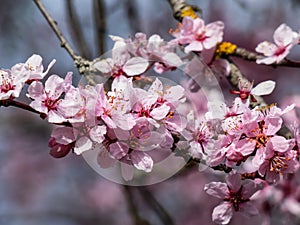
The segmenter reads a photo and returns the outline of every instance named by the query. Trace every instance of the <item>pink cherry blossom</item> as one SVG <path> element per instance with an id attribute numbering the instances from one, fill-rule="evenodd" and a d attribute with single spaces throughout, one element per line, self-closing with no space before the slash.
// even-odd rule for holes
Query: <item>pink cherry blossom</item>
<path id="1" fill-rule="evenodd" d="M 66 93 L 64 97 L 64 99 L 61 99 L 59 105 L 59 110 L 67 122 L 74 123 L 84 122 L 86 118 L 86 108 L 85 110 L 86 105 L 86 101 L 82 94 L 82 90 L 80 87 L 76 88 L 72 86 L 69 89 Z"/>
<path id="2" fill-rule="evenodd" d="M 127 164 L 132 165 L 137 169 L 142 170 L 146 172 L 151 172 L 153 165 L 153 161 L 149 154 L 145 152 L 151 150 L 158 148 L 163 139 L 162 134 L 155 131 L 151 131 L 150 127 L 152 126 L 146 119 L 142 119 L 135 125 L 131 131 L 127 131 L 119 129 L 110 129 L 107 133 L 106 138 L 103 143 L 107 150 L 113 158 Z M 101 156 L 102 160 L 98 160 L 101 166 L 106 162 L 105 158 Z"/>
<path id="3" fill-rule="evenodd" d="M 107 131 L 107 127 L 104 125 L 98 125 L 91 127 L 87 126 L 87 124 L 83 123 L 79 123 L 74 125 L 73 124 L 74 133 L 76 140 L 74 148 L 74 152 L 78 155 L 79 155 L 86 151 L 91 150 L 98 144 L 101 144 L 105 138 L 104 135 L 105 135 Z"/>
<path id="4" fill-rule="evenodd" d="M 250 181 L 246 184 L 242 186 L 241 179 L 241 175 L 233 171 L 226 178 L 226 183 L 218 182 L 212 182 L 205 185 L 204 189 L 207 194 L 214 196 L 223 200 L 221 204 L 214 208 L 212 216 L 212 220 L 216 223 L 221 224 L 228 224 L 233 216 L 233 212 L 240 212 L 249 216 L 257 215 L 258 211 L 255 206 L 251 202 L 251 196 L 261 188 L 254 181 Z"/>
<path id="5" fill-rule="evenodd" d="M 123 76 L 119 76 L 121 77 L 115 79 L 112 85 L 112 90 L 106 95 L 102 84 L 98 84 L 95 88 L 96 95 L 92 95 L 86 100 L 88 101 L 87 106 L 88 110 L 93 117 L 94 114 L 96 118 L 100 118 L 104 121 L 107 126 L 111 128 L 115 128 L 119 127 L 125 130 L 130 130 L 135 124 L 133 115 L 128 111 L 130 111 L 134 95 L 133 91 L 132 83 L 131 79 L 129 79 Z"/>
<path id="6" fill-rule="evenodd" d="M 165 41 L 157 34 L 152 35 L 147 39 L 146 34 L 142 33 L 136 33 L 135 38 L 124 39 L 120 37 L 116 36 L 109 36 L 116 42 L 120 42 L 124 45 L 126 45 L 126 49 L 133 55 L 136 57 L 141 57 L 148 60 L 150 62 L 154 62 L 154 70 L 158 73 L 162 73 L 169 70 L 174 70 L 178 67 L 182 65 L 183 63 L 179 56 L 176 54 L 174 46 L 171 46 Z"/>
<path id="7" fill-rule="evenodd" d="M 112 58 L 109 58 L 101 60 L 97 62 L 93 65 L 93 67 L 101 72 L 105 75 L 115 77 L 123 75 L 124 76 L 132 76 L 139 75 L 145 72 L 148 67 L 149 64 L 147 60 L 141 57 L 131 57 L 128 51 L 127 50 L 126 44 L 122 41 L 117 41 L 114 46 L 112 50 Z"/>
<path id="8" fill-rule="evenodd" d="M 277 182 L 280 178 L 282 176 L 284 176 L 290 173 L 293 173 L 297 171 L 299 167 L 299 163 L 297 159 L 297 152 L 293 150 L 290 149 L 284 152 L 279 152 L 275 150 L 274 149 L 272 143 L 268 143 L 266 147 L 266 150 L 263 163 L 260 166 L 258 171 L 261 176 L 265 176 L 266 180 L 267 181 L 273 183 Z"/>
<path id="9" fill-rule="evenodd" d="M 196 119 L 193 111 L 191 111 L 187 116 L 187 123 L 186 127 L 181 133 L 186 140 L 187 143 L 182 143 L 181 141 L 180 145 L 187 145 L 190 149 L 190 154 L 193 156 L 201 159 L 202 158 L 202 154 L 206 153 L 205 149 L 211 140 L 213 135 L 212 131 L 211 131 L 209 126 L 205 121 L 201 121 L 201 120 L 197 118 Z"/>
<path id="10" fill-rule="evenodd" d="M 50 123 L 60 123 L 66 121 L 66 120 L 62 114 L 59 109 L 59 105 L 61 100 L 62 94 L 66 92 L 70 87 L 70 80 L 72 76 L 72 73 L 67 73 L 65 80 L 56 75 L 51 75 L 45 83 L 45 88 L 40 81 L 36 81 L 32 82 L 28 89 L 28 93 L 27 96 L 34 100 L 30 104 L 31 107 L 47 116 Z"/>
<path id="11" fill-rule="evenodd" d="M 205 49 L 210 49 L 214 47 L 217 43 L 222 41 L 223 35 L 224 24 L 220 21 L 215 22 L 205 25 L 203 20 L 199 18 L 194 19 L 190 17 L 184 17 L 182 23 L 179 27 L 178 31 L 172 32 L 175 39 L 171 41 L 171 44 L 179 44 L 183 45 L 188 44 L 185 48 L 186 53 L 193 51 L 199 52 Z"/>
<path id="12" fill-rule="evenodd" d="M 52 131 L 51 138 L 49 141 L 49 142 L 48 146 L 51 147 L 50 154 L 52 156 L 56 158 L 60 158 L 65 156 L 74 148 L 75 140 L 75 139 L 72 127 L 58 127 Z"/>
<path id="13" fill-rule="evenodd" d="M 28 58 L 26 62 L 17 64 L 11 68 L 13 74 L 28 74 L 28 80 L 40 80 L 44 78 L 56 61 L 55 59 L 52 60 L 45 71 L 44 70 L 43 72 L 44 68 L 42 64 L 42 58 L 40 55 L 34 54 L 29 58 Z"/>
<path id="14" fill-rule="evenodd" d="M 255 96 L 259 96 L 271 94 L 273 91 L 275 87 L 275 82 L 270 80 L 259 83 L 257 86 L 256 85 L 253 89 L 253 82 L 251 83 L 247 81 L 239 81 L 238 88 L 239 86 L 239 91 L 236 91 L 232 90 L 231 93 L 234 94 L 239 94 L 239 97 L 243 100 L 245 100 L 249 98 L 249 95 L 252 102 L 256 102 Z"/>
<path id="15" fill-rule="evenodd" d="M 258 45 L 255 50 L 260 53 L 262 53 L 265 57 L 261 59 L 257 59 L 256 62 L 259 64 L 263 63 L 264 64 L 280 63 L 289 53 L 292 47 L 297 44 L 299 38 L 299 34 L 298 33 L 293 31 L 290 27 L 285 24 L 281 24 L 275 31 L 273 37 L 275 44 L 271 43 L 272 42 L 265 41 L 259 44 Z"/>
<path id="16" fill-rule="evenodd" d="M 28 78 L 28 74 L 22 73 L 24 74 L 14 74 L 9 70 L 0 70 L 0 100 L 10 99 L 11 98 L 15 98 L 19 97 L 21 91 L 25 83 Z"/>

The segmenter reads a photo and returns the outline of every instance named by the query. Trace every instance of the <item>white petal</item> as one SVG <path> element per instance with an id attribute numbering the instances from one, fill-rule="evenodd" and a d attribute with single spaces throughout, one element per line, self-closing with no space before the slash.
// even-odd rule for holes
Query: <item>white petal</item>
<path id="1" fill-rule="evenodd" d="M 131 154 L 131 160 L 133 164 L 137 169 L 142 170 L 146 172 L 151 172 L 152 170 L 153 165 L 153 161 L 151 157 L 147 154 L 143 152 L 135 150 Z"/>
<path id="2" fill-rule="evenodd" d="M 147 60 L 143 58 L 139 57 L 133 57 L 127 61 L 123 67 L 124 72 L 129 76 L 132 76 L 141 74 L 146 71 L 147 68 L 149 64 Z"/>
<path id="3" fill-rule="evenodd" d="M 134 171 L 134 167 L 125 163 L 121 163 L 121 169 L 122 177 L 123 177 L 125 181 L 129 181 L 133 179 Z"/>
<path id="4" fill-rule="evenodd" d="M 276 84 L 274 81 L 268 80 L 269 81 L 265 81 L 260 83 L 255 87 L 251 90 L 251 92 L 253 95 L 257 95 L 259 96 L 263 95 L 267 95 L 273 92 L 274 89 Z"/>
<path id="5" fill-rule="evenodd" d="M 79 155 L 83 152 L 91 149 L 92 148 L 92 144 L 91 140 L 87 137 L 82 137 L 78 140 L 77 140 L 75 145 L 74 152 L 78 155 Z"/>
<path id="6" fill-rule="evenodd" d="M 233 211 L 231 206 L 230 203 L 226 202 L 223 202 L 223 203 L 214 208 L 212 215 L 212 220 L 217 223 L 220 224 L 228 224 L 230 221 L 233 214 Z"/>

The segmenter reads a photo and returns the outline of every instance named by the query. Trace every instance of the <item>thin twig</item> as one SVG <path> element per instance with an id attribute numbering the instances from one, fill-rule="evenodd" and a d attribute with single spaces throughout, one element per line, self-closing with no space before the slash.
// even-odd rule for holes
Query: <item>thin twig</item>
<path id="1" fill-rule="evenodd" d="M 105 49 L 105 45 L 106 25 L 106 12 L 105 5 L 103 0 L 94 0 L 93 9 L 93 13 L 95 25 L 95 38 L 97 49 L 97 55 L 101 55 L 104 53 Z"/>
<path id="2" fill-rule="evenodd" d="M 2 106 L 7 107 L 11 106 L 22 109 L 26 110 L 30 112 L 36 113 L 36 114 L 40 115 L 41 118 L 44 119 L 46 118 L 46 115 L 42 113 L 37 111 L 30 106 L 26 104 L 10 99 L 5 99 L 7 100 L 0 100 L 0 107 Z"/>
<path id="3" fill-rule="evenodd" d="M 60 41 L 61 45 L 61 47 L 65 48 L 68 53 L 72 58 L 80 74 L 82 74 L 90 70 L 90 65 L 92 63 L 82 57 L 75 54 L 74 50 L 72 48 L 65 38 L 62 33 L 58 27 L 57 23 L 51 16 L 45 8 L 41 1 L 42 0 L 33 0 L 34 2 L 45 18 L 56 35 Z"/>
<path id="4" fill-rule="evenodd" d="M 189 8 L 193 9 L 195 12 L 195 13 L 197 12 L 199 17 L 201 17 L 202 11 L 199 7 L 187 4 L 185 1 L 186 0 L 167 0 L 169 3 L 172 9 L 174 18 L 180 21 L 183 19 L 182 14 L 183 11 Z"/>
<path id="5" fill-rule="evenodd" d="M 60 41 L 61 43 L 61 47 L 65 48 L 74 61 L 78 59 L 79 56 L 76 55 L 74 51 L 69 44 L 62 34 L 62 33 L 59 28 L 58 29 L 57 23 L 51 16 L 45 8 L 41 1 L 42 0 L 33 0 L 45 18 L 54 32 Z"/>
<path id="6" fill-rule="evenodd" d="M 68 23 L 69 21 L 69 26 L 73 34 L 74 39 L 77 46 L 81 54 L 80 55 L 85 58 L 89 58 L 91 54 L 90 53 L 87 43 L 83 35 L 82 27 L 78 19 L 78 15 L 74 7 L 74 1 L 72 0 L 67 0 L 66 3 L 66 10 L 69 18 Z"/>
<path id="7" fill-rule="evenodd" d="M 237 47 L 235 51 L 232 55 L 233 56 L 238 57 L 244 59 L 248 61 L 253 61 L 254 63 L 257 59 L 261 59 L 265 57 L 261 55 L 256 53 L 257 52 L 252 52 L 246 49 L 239 47 Z M 300 68 L 300 62 L 293 61 L 288 59 L 283 59 L 280 63 L 266 64 L 260 64 L 262 65 L 276 67 L 293 67 Z"/>

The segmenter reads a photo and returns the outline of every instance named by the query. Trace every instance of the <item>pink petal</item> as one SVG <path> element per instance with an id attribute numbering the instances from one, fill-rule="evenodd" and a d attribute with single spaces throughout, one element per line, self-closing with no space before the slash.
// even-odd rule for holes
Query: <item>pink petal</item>
<path id="1" fill-rule="evenodd" d="M 264 54 L 266 56 L 273 56 L 275 53 L 277 49 L 277 46 L 274 44 L 270 42 L 265 41 L 263 42 L 258 44 L 258 45 L 255 49 L 256 52 Z"/>
<path id="2" fill-rule="evenodd" d="M 157 78 L 156 78 L 154 82 L 153 82 L 148 90 L 148 92 L 155 94 L 162 95 L 163 95 L 163 85 L 161 81 Z"/>
<path id="3" fill-rule="evenodd" d="M 121 163 L 121 172 L 122 176 L 125 181 L 129 181 L 133 179 L 134 173 L 134 167 L 125 163 Z"/>
<path id="4" fill-rule="evenodd" d="M 279 117 L 272 117 L 270 116 L 265 119 L 265 127 L 266 125 L 265 134 L 268 135 L 272 135 L 276 134 L 277 131 L 279 131 L 282 125 L 282 119 Z"/>
<path id="5" fill-rule="evenodd" d="M 130 154 L 131 160 L 133 164 L 137 169 L 142 170 L 146 172 L 151 172 L 152 170 L 153 165 L 153 161 L 151 157 L 147 154 L 143 152 L 135 150 Z"/>
<path id="6" fill-rule="evenodd" d="M 34 102 L 33 100 L 30 104 L 30 108 L 31 107 L 37 111 L 45 114 L 48 114 L 48 108 L 46 107 L 45 106 L 42 102 L 43 101 L 36 100 Z"/>
<path id="7" fill-rule="evenodd" d="M 55 138 L 55 141 L 60 144 L 66 145 L 71 143 L 76 140 L 75 139 L 74 135 L 73 128 L 69 127 L 58 127 L 52 132 L 51 137 Z"/>
<path id="8" fill-rule="evenodd" d="M 114 156 L 117 159 L 121 159 L 127 155 L 129 150 L 129 148 L 127 144 L 122 142 L 115 142 L 117 143 L 110 144 L 109 147 L 109 151 L 113 157 Z"/>
<path id="9" fill-rule="evenodd" d="M 134 118 L 133 118 L 132 114 L 123 114 L 117 113 L 112 116 L 112 119 L 118 127 L 124 130 L 128 130 L 132 129 L 135 124 Z"/>
<path id="10" fill-rule="evenodd" d="M 238 192 L 241 187 L 241 175 L 238 173 L 234 171 L 232 172 L 228 175 L 227 175 L 225 179 L 226 179 L 226 182 L 230 190 L 234 192 Z"/>
<path id="11" fill-rule="evenodd" d="M 184 48 L 185 53 L 190 53 L 188 52 L 194 51 L 198 52 L 203 50 L 203 46 L 201 42 L 197 41 L 192 41 L 189 45 L 185 47 L 185 50 Z"/>
<path id="12" fill-rule="evenodd" d="M 239 152 L 244 156 L 250 155 L 254 150 L 256 145 L 256 142 L 254 141 L 249 141 L 251 140 L 244 138 L 246 139 L 242 139 L 237 142 L 235 146 L 236 150 L 237 151 Z"/>
<path id="13" fill-rule="evenodd" d="M 117 161 L 110 156 L 109 152 L 104 149 L 100 151 L 97 157 L 97 161 L 101 168 L 108 168 L 113 166 Z"/>
<path id="14" fill-rule="evenodd" d="M 284 137 L 280 136 L 276 136 L 272 137 L 270 141 L 271 141 L 274 148 L 274 151 L 282 152 L 286 152 L 287 151 L 289 147 L 289 143 L 288 142 Z"/>
<path id="15" fill-rule="evenodd" d="M 52 75 L 46 80 L 45 85 L 45 92 L 48 93 L 48 96 L 55 99 L 59 98 L 64 91 L 64 80 L 60 77 L 56 75 Z"/>
<path id="16" fill-rule="evenodd" d="M 252 164 L 254 168 L 258 169 L 263 162 L 264 162 L 265 158 L 265 152 L 264 154 L 265 149 L 266 148 L 262 147 L 258 149 L 257 149 L 256 153 L 253 159 L 252 160 Z"/>
<path id="17" fill-rule="evenodd" d="M 298 35 L 295 31 L 294 33 L 291 28 L 285 24 L 281 24 L 275 31 L 273 37 L 275 43 L 279 46 L 286 46 L 290 44 L 295 44 L 294 42 Z"/>
<path id="18" fill-rule="evenodd" d="M 229 191 L 226 183 L 218 182 L 213 182 L 206 184 L 204 187 L 204 191 L 208 194 L 221 199 L 224 199 L 227 194 Z"/>
<path id="19" fill-rule="evenodd" d="M 233 214 L 233 210 L 229 202 L 223 202 L 223 203 L 214 208 L 212 215 L 212 220 L 216 223 L 224 225 L 229 223 L 231 219 Z"/>
<path id="20" fill-rule="evenodd" d="M 266 65 L 272 64 L 276 62 L 277 62 L 277 56 L 270 56 L 270 57 L 259 59 L 256 60 L 256 63 L 259 64 L 268 64 Z"/>
<path id="21" fill-rule="evenodd" d="M 268 80 L 269 81 L 265 81 L 260 83 L 255 87 L 251 90 L 251 93 L 255 95 L 261 96 L 262 95 L 267 95 L 273 92 L 276 83 L 274 81 Z"/>
<path id="22" fill-rule="evenodd" d="M 42 82 L 38 81 L 33 81 L 35 82 L 32 82 L 28 88 L 28 92 L 27 96 L 34 99 L 39 99 L 44 100 L 46 98 L 44 90 L 44 86 L 43 86 Z"/>
<path id="23" fill-rule="evenodd" d="M 162 105 L 153 109 L 150 114 L 155 120 L 160 120 L 166 117 L 169 112 L 170 108 L 170 107 L 165 104 Z"/>
<path id="24" fill-rule="evenodd" d="M 132 76 L 141 74 L 146 71 L 147 67 L 148 67 L 149 63 L 146 59 L 139 57 L 133 57 L 127 61 L 123 67 L 124 72 L 129 76 Z"/>
<path id="25" fill-rule="evenodd" d="M 259 213 L 259 212 L 255 206 L 250 202 L 246 202 L 241 204 L 240 205 L 240 209 L 239 211 L 246 215 L 251 216 L 258 215 Z"/>
<path id="26" fill-rule="evenodd" d="M 55 110 L 50 110 L 48 113 L 48 122 L 53 123 L 61 123 L 67 121 L 67 119 L 57 111 Z"/>
<path id="27" fill-rule="evenodd" d="M 124 42 L 118 41 L 117 43 L 116 41 L 112 50 L 112 58 L 114 62 L 115 65 L 119 66 L 123 66 L 127 60 L 128 60 L 130 56 L 127 50 L 126 44 Z"/>
<path id="28" fill-rule="evenodd" d="M 29 58 L 28 58 L 26 62 L 25 63 L 26 66 L 28 64 L 33 66 L 35 67 L 39 67 L 42 63 L 42 57 L 40 55 L 34 54 Z"/>
<path id="29" fill-rule="evenodd" d="M 248 184 L 243 185 L 242 193 L 242 197 L 246 199 L 250 198 L 251 196 L 259 190 L 262 189 L 263 186 L 259 184 L 257 184 L 254 182 L 251 181 L 247 183 Z"/>
<path id="30" fill-rule="evenodd" d="M 108 59 L 101 60 L 97 62 L 93 65 L 94 68 L 105 74 L 111 73 L 112 70 L 114 66 L 114 63 L 112 59 L 110 58 L 106 58 Z"/>
<path id="31" fill-rule="evenodd" d="M 77 155 L 79 155 L 86 151 L 90 150 L 92 147 L 92 142 L 89 138 L 84 136 L 85 137 L 82 137 L 78 140 L 77 140 L 75 144 L 74 151 Z"/>
<path id="32" fill-rule="evenodd" d="M 185 90 L 182 86 L 178 85 L 174 86 L 173 86 L 169 88 L 165 91 L 164 97 L 167 101 L 171 103 L 177 101 L 181 98 L 184 97 L 185 91 Z"/>
<path id="33" fill-rule="evenodd" d="M 182 35 L 188 35 L 192 34 L 194 24 L 194 20 L 192 18 L 188 17 L 184 17 L 182 23 L 181 31 Z"/>
<path id="34" fill-rule="evenodd" d="M 94 141 L 98 143 L 102 143 L 103 139 L 104 141 L 104 136 L 106 133 L 106 126 L 99 126 L 99 125 L 94 127 L 90 130 L 89 134 L 90 138 Z"/>
<path id="35" fill-rule="evenodd" d="M 178 67 L 182 65 L 183 63 L 179 56 L 177 54 L 170 52 L 163 55 L 162 60 L 163 63 L 167 64 L 167 66 L 176 67 Z"/>

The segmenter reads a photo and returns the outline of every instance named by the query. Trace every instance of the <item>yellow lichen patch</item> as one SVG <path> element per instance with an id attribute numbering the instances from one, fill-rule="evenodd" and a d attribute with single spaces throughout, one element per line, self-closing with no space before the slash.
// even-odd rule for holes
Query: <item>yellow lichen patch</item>
<path id="1" fill-rule="evenodd" d="M 187 16 L 191 17 L 195 19 L 198 17 L 195 12 L 191 6 L 189 6 L 185 7 L 183 10 L 182 8 L 181 15 L 182 18 Z"/>
<path id="2" fill-rule="evenodd" d="M 217 44 L 216 48 L 215 53 L 217 57 L 221 57 L 223 55 L 230 55 L 234 53 L 237 47 L 238 46 L 229 42 L 222 42 L 218 44 Z"/>

